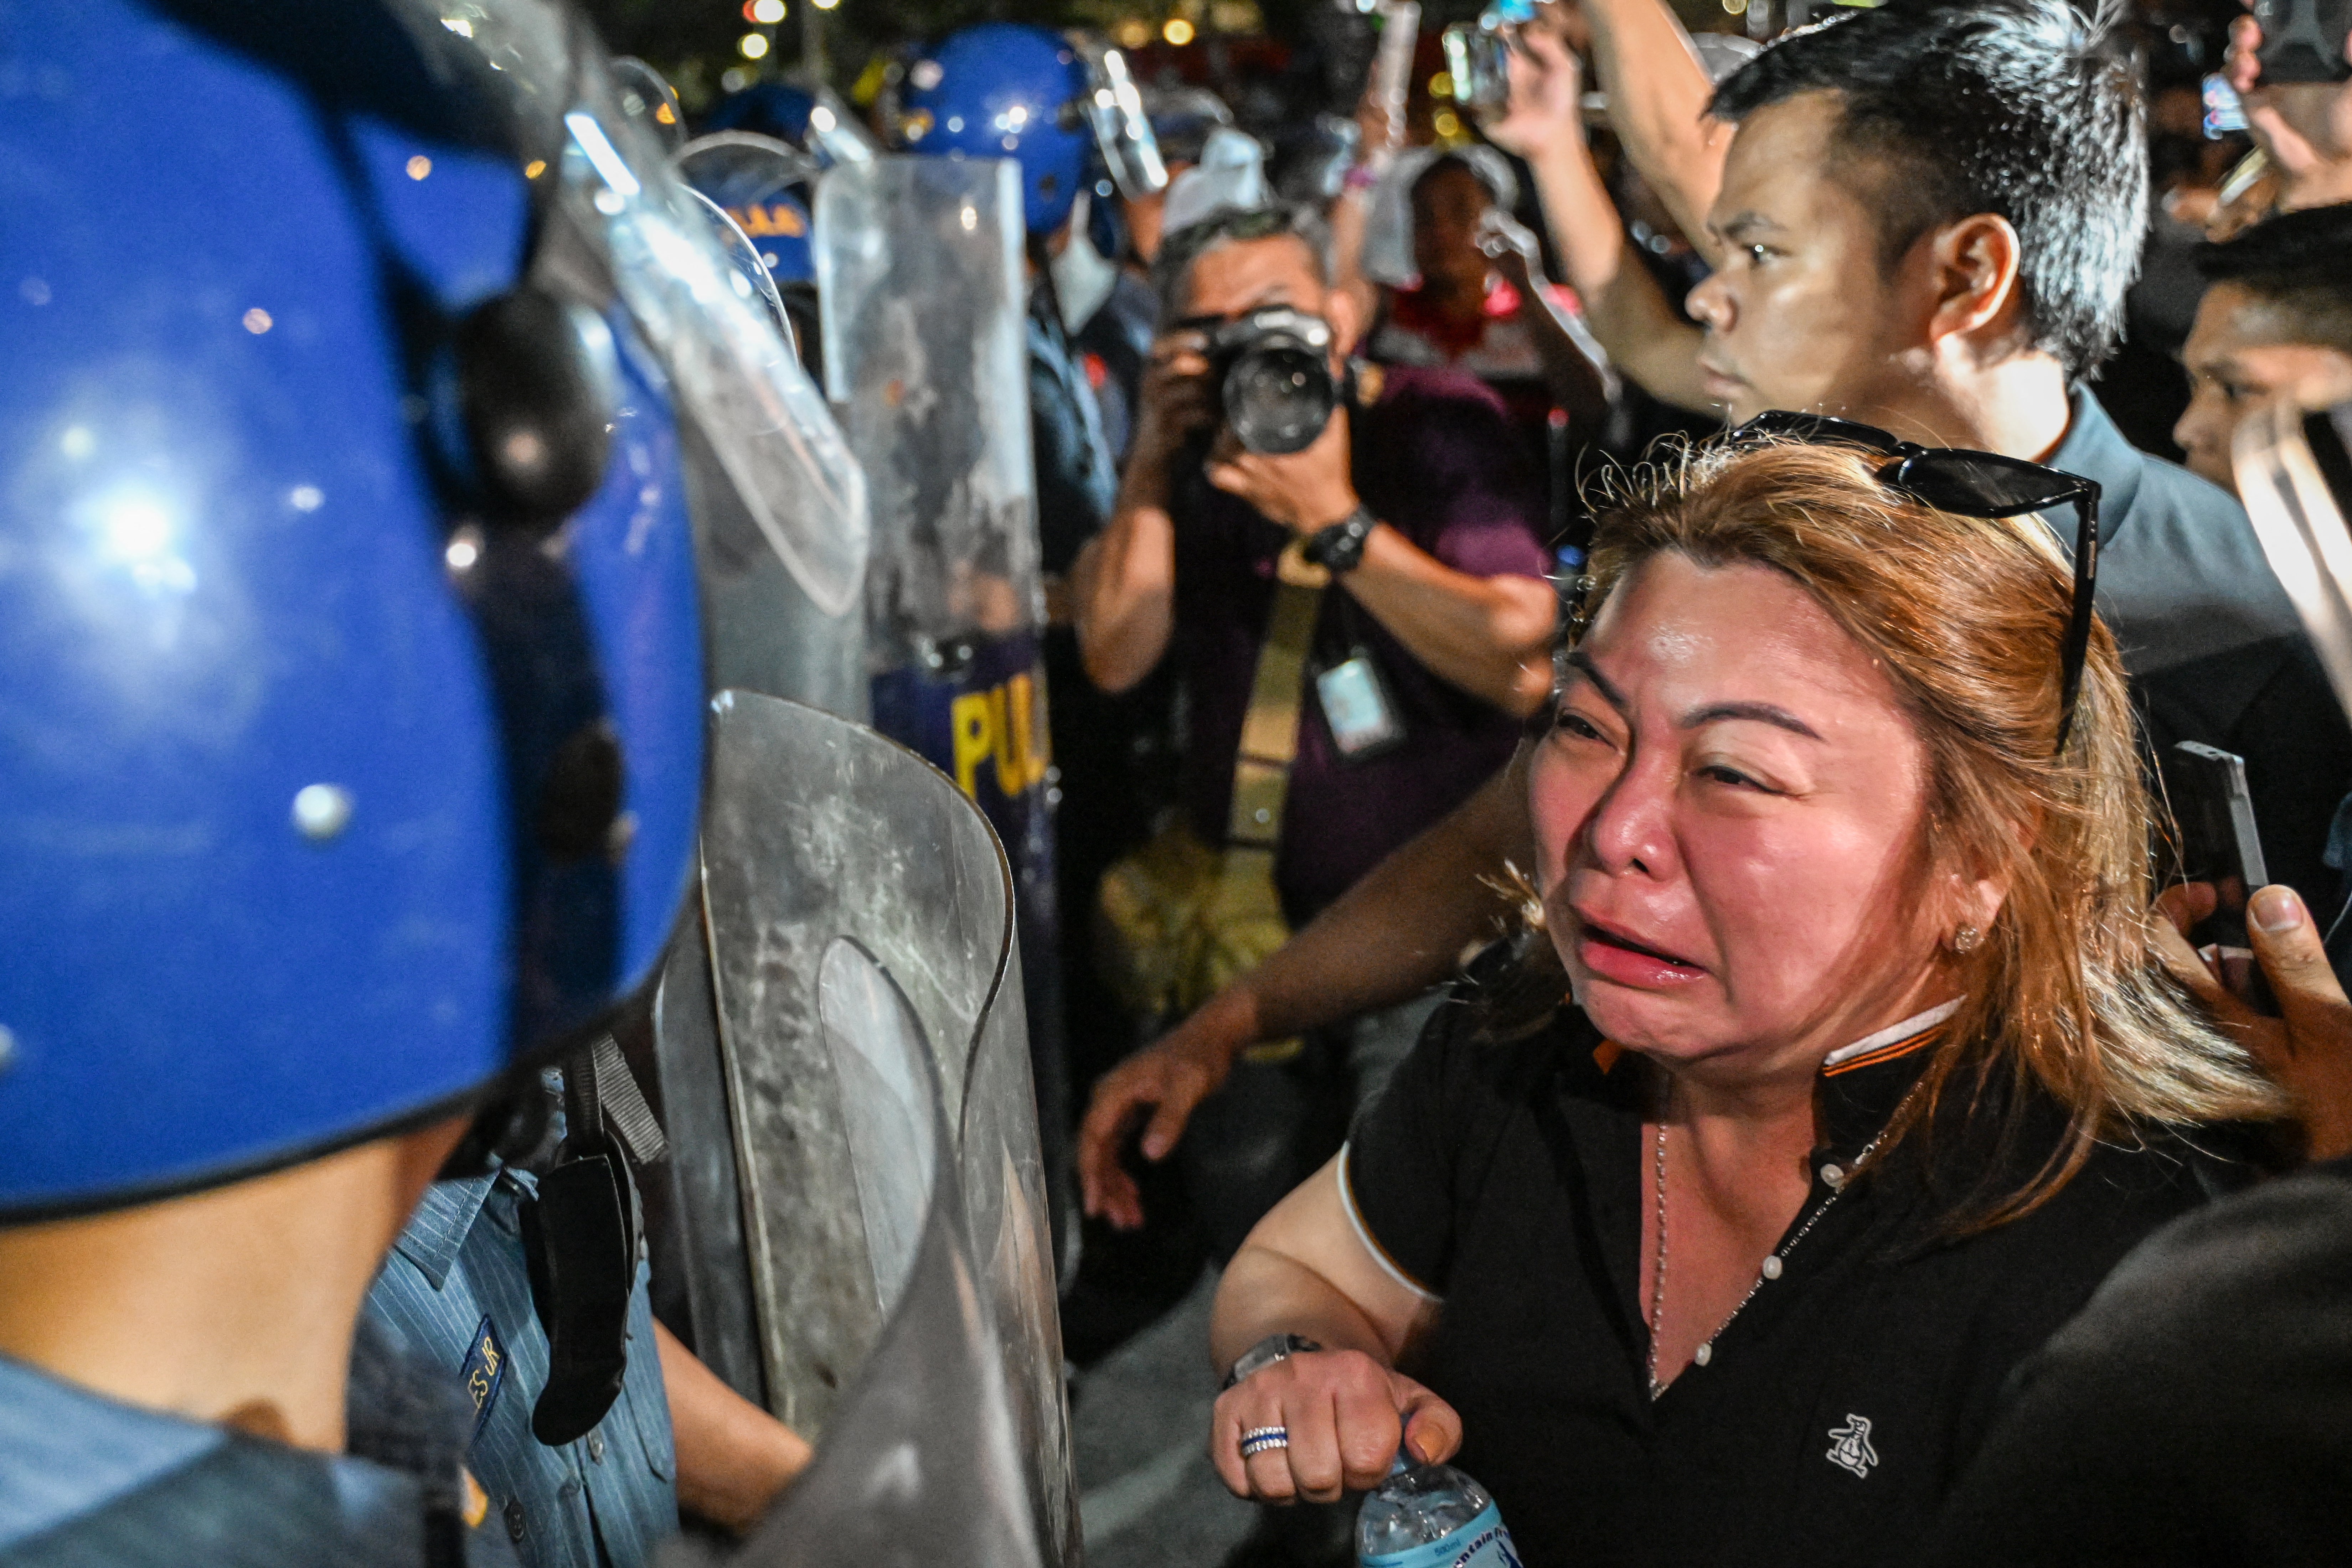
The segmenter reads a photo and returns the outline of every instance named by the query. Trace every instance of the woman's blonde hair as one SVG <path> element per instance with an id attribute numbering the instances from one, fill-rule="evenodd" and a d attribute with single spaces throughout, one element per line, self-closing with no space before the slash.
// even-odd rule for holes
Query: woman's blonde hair
<path id="1" fill-rule="evenodd" d="M 1979 946 L 1953 958 L 1966 995 L 1881 1146 L 1948 1124 L 1947 1110 L 1992 1118 L 2000 1146 L 2015 1148 L 2037 1088 L 2067 1117 L 2057 1148 L 2017 1190 L 1979 1195 L 1969 1207 L 1970 1228 L 2026 1214 L 2070 1181 L 2102 1139 L 2133 1138 L 2151 1127 L 2274 1116 L 2279 1098 L 2242 1051 L 2199 1019 L 2162 967 L 2152 943 L 2151 801 L 2143 779 L 2125 676 L 2111 632 L 2095 625 L 2067 746 L 2057 754 L 2063 639 L 2072 603 L 2072 572 L 2035 517 L 1997 522 L 1941 513 L 1882 488 L 1870 455 L 1834 445 L 1716 444 L 1603 482 L 1585 615 L 1645 559 L 1671 550 L 1706 567 L 1754 562 L 1802 586 L 1885 671 L 1925 747 L 1928 774 L 1924 830 L 1927 864 L 2008 883 L 2008 896 Z"/>

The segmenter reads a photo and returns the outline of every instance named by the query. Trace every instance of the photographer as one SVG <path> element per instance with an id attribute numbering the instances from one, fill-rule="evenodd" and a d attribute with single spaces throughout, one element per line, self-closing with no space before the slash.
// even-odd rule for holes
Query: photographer
<path id="1" fill-rule="evenodd" d="M 1110 525 L 1081 553 L 1073 575 L 1079 647 L 1087 675 L 1109 692 L 1131 688 L 1171 656 L 1189 690 L 1191 738 L 1184 760 L 1182 838 L 1227 849 L 1244 838 L 1270 855 L 1276 923 L 1306 920 L 1403 841 L 1442 816 L 1510 756 L 1517 724 L 1547 694 L 1555 603 L 1538 537 L 1539 492 L 1496 399 L 1475 382 L 1448 371 L 1350 367 L 1359 324 L 1350 300 L 1331 287 L 1327 233 L 1306 208 L 1225 210 L 1168 236 L 1156 269 L 1170 329 L 1154 346 L 1135 447 Z M 1269 675 L 1280 608 L 1314 581 L 1325 580 L 1288 676 Z M 1250 394 L 1315 385 L 1326 375 L 1337 389 L 1328 420 L 1311 404 L 1271 453 L 1257 421 L 1284 415 L 1284 401 Z M 1264 356 L 1269 327 L 1293 337 L 1289 367 L 1268 378 Z M 1186 1010 L 1202 997 L 1178 994 L 1171 1005 Z M 1237 772 L 1249 793 L 1234 808 Z"/>

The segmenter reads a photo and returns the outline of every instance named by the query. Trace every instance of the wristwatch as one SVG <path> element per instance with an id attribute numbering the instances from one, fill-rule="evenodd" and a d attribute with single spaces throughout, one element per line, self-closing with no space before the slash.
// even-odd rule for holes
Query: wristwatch
<path id="1" fill-rule="evenodd" d="M 1296 1333 L 1280 1333 L 1266 1337 L 1248 1348 L 1237 1360 L 1221 1385 L 1221 1392 L 1230 1389 L 1255 1374 L 1293 1354 L 1318 1352 L 1324 1348 L 1318 1343 Z"/>
<path id="2" fill-rule="evenodd" d="M 1336 574 L 1349 571 L 1360 564 L 1369 535 L 1379 522 L 1368 507 L 1360 505 L 1346 517 L 1315 533 L 1301 552 L 1306 559 Z"/>

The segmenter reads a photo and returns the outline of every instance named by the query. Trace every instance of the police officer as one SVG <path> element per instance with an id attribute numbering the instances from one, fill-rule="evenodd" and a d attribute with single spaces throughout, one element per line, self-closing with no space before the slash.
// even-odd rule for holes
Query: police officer
<path id="1" fill-rule="evenodd" d="M 670 423 L 662 380 L 616 316 L 536 264 L 563 216 L 545 192 L 577 174 L 564 147 L 483 108 L 485 73 L 442 28 L 412 28 L 370 0 L 274 0 L 199 12 L 89 0 L 6 37 L 12 67 L 45 87 L 0 124 L 15 218 L 1 242 L 17 374 L 0 392 L 0 1554 L 11 1562 L 447 1563 L 508 1555 L 484 1490 L 459 1465 L 470 1414 L 453 1378 L 369 1374 L 383 1398 L 349 1406 L 346 1375 L 414 1351 L 360 1323 L 362 1298 L 436 1172 L 480 1177 L 519 1081 L 646 979 L 673 925 L 690 867 L 700 772 L 701 684 L 692 542 L 675 464 L 628 474 L 609 464 L 608 425 Z M 150 244 L 124 247 L 102 196 L 144 189 Z"/>

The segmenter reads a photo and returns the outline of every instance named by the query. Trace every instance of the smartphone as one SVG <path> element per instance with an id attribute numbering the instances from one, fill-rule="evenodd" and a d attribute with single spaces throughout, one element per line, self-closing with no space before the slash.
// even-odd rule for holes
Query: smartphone
<path id="1" fill-rule="evenodd" d="M 2347 34 L 2352 34 L 2352 0 L 2255 0 L 2252 9 L 2262 30 L 2262 42 L 2258 54 L 2264 85 L 2336 82 L 2352 78 L 2352 63 L 2346 60 Z"/>
<path id="2" fill-rule="evenodd" d="M 2174 816 L 2179 831 L 2180 869 L 2186 880 L 2210 883 L 2217 896 L 2216 909 L 2189 937 L 2197 945 L 2250 951 L 2246 910 L 2251 894 L 2269 883 L 2242 757 L 2195 742 L 2179 742 L 2174 748 L 2171 789 Z M 2275 1002 L 2258 966 L 2248 964 L 2241 998 L 2265 1013 L 2276 1015 Z"/>
<path id="3" fill-rule="evenodd" d="M 2218 140 L 2229 134 L 2246 131 L 2247 124 L 2242 101 L 2224 77 L 2215 73 L 2205 78 L 2202 86 L 2203 117 L 2202 123 L 2203 134 L 2209 140 Z"/>

